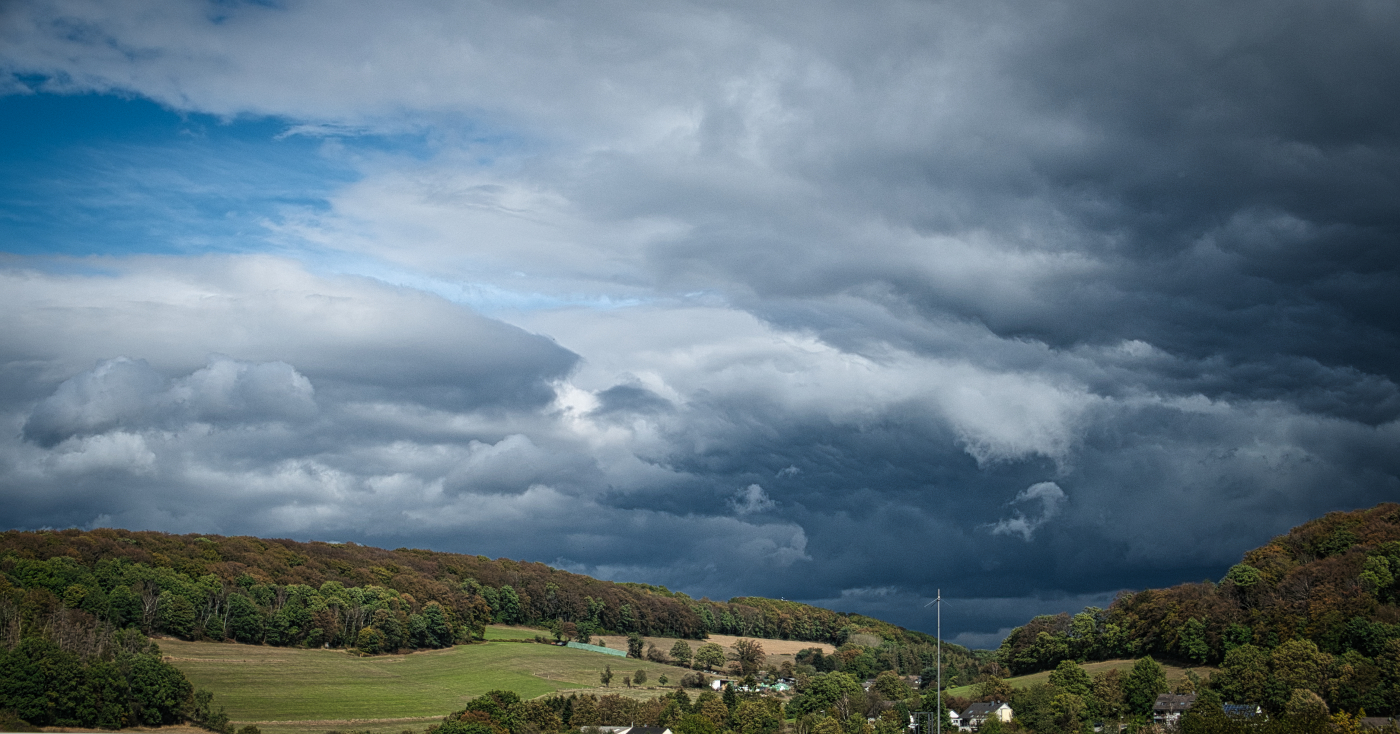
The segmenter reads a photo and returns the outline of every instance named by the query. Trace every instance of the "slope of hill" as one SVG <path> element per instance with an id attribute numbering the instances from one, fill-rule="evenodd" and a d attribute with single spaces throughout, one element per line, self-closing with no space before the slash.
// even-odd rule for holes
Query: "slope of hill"
<path id="1" fill-rule="evenodd" d="M 0 589 L 46 590 L 63 606 L 80 608 L 115 623 L 189 639 L 225 639 L 283 645 L 403 647 L 440 647 L 479 633 L 487 623 L 538 625 L 568 621 L 581 637 L 605 631 L 698 639 L 712 633 L 842 644 L 859 633 L 902 645 L 931 644 L 932 637 L 869 618 L 785 601 L 740 597 L 726 602 L 696 599 L 660 586 L 602 581 L 535 563 L 415 549 L 387 550 L 357 545 L 100 529 L 0 533 Z M 358 639 L 367 627 L 375 631 L 366 641 Z"/>
<path id="2" fill-rule="evenodd" d="M 1202 666 L 1183 667 L 1174 665 L 1162 665 L 1167 685 L 1174 688 L 1182 681 L 1187 679 L 1188 670 L 1202 679 L 1208 679 L 1218 669 Z M 1114 670 L 1125 676 L 1130 672 L 1136 661 L 1132 659 L 1117 659 L 1083 663 L 1081 667 L 1087 675 L 1094 676 Z M 1013 689 L 1026 689 L 1035 684 L 1049 683 L 1052 671 L 1041 671 L 1025 675 L 1006 678 L 1004 682 Z M 948 698 L 971 699 L 978 697 L 978 685 L 973 684 L 948 688 L 944 693 Z"/>
<path id="3" fill-rule="evenodd" d="M 1297 688 L 1311 689 L 1336 708 L 1375 712 L 1400 710 L 1400 521 L 1400 504 L 1386 503 L 1370 509 L 1332 513 L 1302 525 L 1250 552 L 1217 583 L 1203 582 L 1122 594 L 1107 609 L 1089 608 L 1079 614 L 1038 617 L 1011 632 L 998 651 L 999 662 L 1014 675 L 1052 669 L 1062 660 L 1100 660 L 1150 655 L 1187 664 L 1220 664 L 1224 675 L 1218 682 L 1226 695 L 1278 706 Z M 1253 690 L 1240 681 L 1269 678 L 1276 682 Z"/>
<path id="4" fill-rule="evenodd" d="M 663 691 L 625 688 L 621 679 L 638 669 L 648 670 L 651 686 L 664 672 L 673 684 L 686 672 L 676 667 L 547 645 L 496 642 L 402 655 L 355 657 L 342 651 L 225 644 L 164 639 L 159 641 L 167 660 L 180 669 L 194 685 L 212 690 L 236 726 L 255 724 L 265 734 L 319 733 L 331 729 L 419 731 L 470 699 L 494 689 L 509 689 L 527 699 L 561 690 L 588 690 L 656 697 Z M 617 674 L 611 688 L 601 689 L 598 675 L 609 664 Z"/>

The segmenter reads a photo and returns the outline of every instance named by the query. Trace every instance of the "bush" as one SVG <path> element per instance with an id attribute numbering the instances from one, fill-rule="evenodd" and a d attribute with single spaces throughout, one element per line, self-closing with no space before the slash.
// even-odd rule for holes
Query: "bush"
<path id="1" fill-rule="evenodd" d="M 708 687 L 709 682 L 707 676 L 703 673 L 697 671 L 687 673 L 681 677 L 680 684 L 683 687 L 696 688 L 703 688 Z"/>
<path id="2" fill-rule="evenodd" d="M 29 724 L 22 719 L 12 710 L 0 711 L 0 731 L 9 732 L 38 732 L 42 730 Z"/>

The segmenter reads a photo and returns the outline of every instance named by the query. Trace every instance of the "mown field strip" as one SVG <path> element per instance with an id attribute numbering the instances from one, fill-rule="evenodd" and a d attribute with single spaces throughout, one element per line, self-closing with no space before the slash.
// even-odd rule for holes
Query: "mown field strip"
<path id="1" fill-rule="evenodd" d="M 216 693 L 215 705 L 223 705 L 232 719 L 239 723 L 405 719 L 442 716 L 492 688 L 512 690 L 527 698 L 563 689 L 594 687 L 605 664 L 617 672 L 614 688 L 633 670 L 646 669 L 653 683 L 662 672 L 677 680 L 685 671 L 675 667 L 546 645 L 494 642 L 410 654 L 359 658 L 338 650 L 312 650 L 160 639 L 163 653 L 197 686 Z"/>

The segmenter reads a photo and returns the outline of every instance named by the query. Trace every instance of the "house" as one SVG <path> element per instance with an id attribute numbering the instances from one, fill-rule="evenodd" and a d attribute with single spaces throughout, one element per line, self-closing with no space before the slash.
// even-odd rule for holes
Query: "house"
<path id="1" fill-rule="evenodd" d="M 585 727 L 585 729 L 595 729 L 602 734 L 673 734 L 672 729 L 661 727 L 635 726 L 599 726 L 597 727 Z"/>
<path id="2" fill-rule="evenodd" d="M 976 703 L 969 705 L 965 711 L 955 716 L 955 723 L 961 731 L 972 731 L 980 728 L 987 719 L 995 717 L 1004 723 L 1009 723 L 1013 717 L 1013 711 L 1007 703 L 997 701 L 982 703 Z"/>
<path id="3" fill-rule="evenodd" d="M 715 680 L 711 681 L 710 686 L 714 691 L 721 691 L 725 687 L 735 682 L 734 680 L 730 679 L 716 678 Z"/>
<path id="4" fill-rule="evenodd" d="M 1191 708 L 1197 698 L 1197 694 L 1159 694 L 1153 706 L 1153 723 L 1172 724 L 1178 722 L 1182 714 Z"/>
<path id="5" fill-rule="evenodd" d="M 1252 719 L 1262 715 L 1262 710 L 1260 706 L 1255 704 L 1233 704 L 1227 703 L 1222 705 L 1222 712 L 1228 717 L 1234 719 Z"/>

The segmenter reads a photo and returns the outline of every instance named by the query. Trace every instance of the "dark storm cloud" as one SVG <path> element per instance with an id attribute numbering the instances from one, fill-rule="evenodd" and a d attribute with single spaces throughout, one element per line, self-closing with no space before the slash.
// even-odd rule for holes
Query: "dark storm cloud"
<path id="1" fill-rule="evenodd" d="M 1305 518 L 1400 497 L 1400 44 L 1400 9 L 1377 4 L 985 2 L 698 6 L 678 3 L 520 11 L 510 4 L 240 6 L 213 24 L 202 5 L 31 3 L 6 9 L 3 61 L 13 87 L 140 94 L 180 110 L 284 117 L 299 135 L 328 135 L 327 156 L 355 144 L 353 131 L 431 130 L 432 150 L 364 155 L 362 179 L 335 191 L 324 206 L 268 223 L 276 248 L 319 262 L 349 261 L 379 281 L 325 278 L 255 258 L 192 266 L 152 258 L 100 278 L 10 277 L 0 400 L 15 439 L 3 447 L 4 493 L 18 525 L 99 523 L 351 539 L 538 559 L 607 577 L 663 583 L 699 595 L 763 594 L 816 601 L 931 629 L 923 603 L 939 589 L 953 599 L 944 628 L 982 645 L 1032 614 L 1106 604 L 1117 590 L 1218 577 L 1244 551 Z M 463 295 L 497 320 L 413 289 Z"/>
<path id="2" fill-rule="evenodd" d="M 672 407 L 669 401 L 644 388 L 628 385 L 617 385 L 598 393 L 599 406 L 596 411 L 600 415 L 619 412 L 630 413 L 649 413 L 668 410 Z"/>
<path id="3" fill-rule="evenodd" d="M 940 287 L 918 271 L 882 271 L 879 255 L 838 273 L 814 271 L 797 243 L 765 242 L 768 259 L 735 261 L 733 273 L 764 294 L 799 287 L 808 295 L 850 291 L 863 281 L 886 285 L 879 298 L 935 317 L 951 313 L 986 325 L 1000 336 L 1033 338 L 1061 348 L 1139 338 L 1189 362 L 1211 359 L 1186 392 L 1286 400 L 1379 423 L 1395 418 L 1396 338 L 1397 247 L 1400 95 L 1394 12 L 1369 5 L 1326 8 L 1300 5 L 1071 4 L 993 6 L 991 53 L 969 54 L 961 71 L 987 85 L 969 91 L 947 115 L 954 137 L 944 142 L 933 127 L 900 141 L 897 152 L 876 156 L 858 135 L 828 173 L 830 180 L 868 182 L 866 203 L 881 208 L 892 221 L 930 237 L 988 229 L 1017 248 L 1092 259 L 1093 267 L 1011 283 L 1020 293 Z M 1299 359 L 1315 362 L 1331 385 L 1322 397 L 1314 375 L 1298 374 Z M 879 61 L 852 61 L 857 79 Z M 1254 377 L 1271 372 L 1268 385 Z"/>

